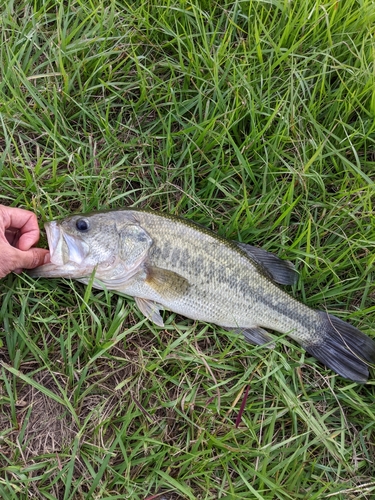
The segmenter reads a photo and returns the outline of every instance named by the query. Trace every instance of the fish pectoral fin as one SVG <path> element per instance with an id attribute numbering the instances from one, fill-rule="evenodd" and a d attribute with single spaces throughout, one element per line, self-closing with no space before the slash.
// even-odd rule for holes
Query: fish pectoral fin
<path id="1" fill-rule="evenodd" d="M 184 295 L 190 286 L 188 280 L 175 272 L 152 266 L 147 267 L 146 283 L 156 291 L 163 299 L 172 300 L 179 298 Z"/>
<path id="2" fill-rule="evenodd" d="M 286 285 L 292 285 L 296 283 L 298 278 L 298 274 L 293 264 L 289 261 L 281 259 L 277 256 L 261 248 L 256 247 L 240 242 L 235 242 L 250 258 L 254 260 L 264 268 L 271 279 L 279 284 Z"/>
<path id="3" fill-rule="evenodd" d="M 226 328 L 227 330 L 232 331 L 237 334 L 242 334 L 247 342 L 258 345 L 269 344 L 265 346 L 269 348 L 274 348 L 275 344 L 271 335 L 265 330 L 259 327 L 253 327 L 251 328 Z"/>
<path id="4" fill-rule="evenodd" d="M 162 318 L 160 314 L 160 309 L 162 309 L 162 306 L 153 301 L 137 297 L 134 298 L 138 307 L 143 314 L 154 323 L 160 327 L 164 327 L 164 323 Z"/>

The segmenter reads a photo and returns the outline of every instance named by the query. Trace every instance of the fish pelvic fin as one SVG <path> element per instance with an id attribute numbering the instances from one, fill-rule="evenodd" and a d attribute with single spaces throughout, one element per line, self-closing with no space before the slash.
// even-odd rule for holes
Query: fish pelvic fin
<path id="1" fill-rule="evenodd" d="M 311 354 L 328 367 L 343 377 L 359 383 L 363 383 L 367 382 L 369 374 L 368 366 L 375 363 L 375 341 L 353 326 L 336 317 L 321 311 L 318 312 L 321 318 L 321 326 L 324 339 L 321 343 L 310 345 L 306 344 L 302 346 Z"/>
<path id="2" fill-rule="evenodd" d="M 162 309 L 162 306 L 153 301 L 137 297 L 135 297 L 136 304 L 140 310 L 147 318 L 160 327 L 164 327 L 164 323 L 160 313 L 160 309 Z"/>

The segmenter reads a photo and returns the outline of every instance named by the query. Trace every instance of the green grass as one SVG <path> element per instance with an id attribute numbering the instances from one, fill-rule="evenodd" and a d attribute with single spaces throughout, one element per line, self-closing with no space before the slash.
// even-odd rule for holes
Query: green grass
<path id="1" fill-rule="evenodd" d="M 369 0 L 315 1 L 134 1 L 68 0 L 64 2 L 1 2 L 0 14 L 0 203 L 35 210 L 41 222 L 79 211 L 132 206 L 153 208 L 191 218 L 227 237 L 259 245 L 295 263 L 301 277 L 291 293 L 310 306 L 328 310 L 374 337 L 375 187 L 375 5 Z M 284 337 L 273 351 L 254 347 L 215 326 L 194 322 L 167 312 L 163 330 L 143 319 L 133 301 L 64 280 L 34 280 L 26 275 L 11 275 L 1 281 L 0 298 L 1 373 L 0 398 L 0 497 L 7 499 L 129 499 L 133 500 L 222 499 L 375 499 L 374 473 L 375 447 L 374 381 L 361 387 L 337 376 Z M 240 425 L 235 425 L 247 386 L 251 386 Z"/>

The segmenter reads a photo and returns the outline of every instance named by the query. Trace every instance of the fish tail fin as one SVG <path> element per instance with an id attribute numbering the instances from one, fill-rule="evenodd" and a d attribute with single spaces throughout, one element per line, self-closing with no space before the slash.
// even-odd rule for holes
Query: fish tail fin
<path id="1" fill-rule="evenodd" d="M 306 350 L 320 361 L 343 377 L 358 382 L 363 383 L 367 381 L 369 374 L 368 366 L 375 363 L 375 341 L 356 328 L 336 317 L 321 311 L 318 311 L 322 321 L 320 323 L 324 339 L 321 343 L 313 345 L 304 345 Z"/>

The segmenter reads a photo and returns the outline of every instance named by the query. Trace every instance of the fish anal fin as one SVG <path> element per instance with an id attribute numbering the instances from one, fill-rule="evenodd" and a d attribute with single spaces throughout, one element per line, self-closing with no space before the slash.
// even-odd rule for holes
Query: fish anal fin
<path id="1" fill-rule="evenodd" d="M 264 345 L 269 348 L 274 348 L 275 344 L 271 335 L 265 330 L 260 327 L 255 326 L 250 328 L 226 328 L 227 330 L 232 331 L 237 334 L 242 334 L 247 342 L 257 345 Z"/>
<path id="2" fill-rule="evenodd" d="M 298 278 L 298 274 L 293 264 L 289 261 L 281 259 L 277 256 L 261 248 L 256 247 L 240 242 L 234 242 L 253 260 L 254 260 L 263 267 L 272 280 L 279 284 L 286 285 L 291 285 L 295 284 Z"/>
<path id="3" fill-rule="evenodd" d="M 146 283 L 164 299 L 173 300 L 183 296 L 187 291 L 189 287 L 189 283 L 187 279 L 172 271 L 156 267 L 148 266 L 147 268 Z"/>
<path id="4" fill-rule="evenodd" d="M 137 297 L 134 298 L 138 307 L 143 314 L 154 323 L 160 327 L 164 327 L 164 323 L 162 318 L 160 314 L 160 310 L 162 306 L 153 301 Z"/>

